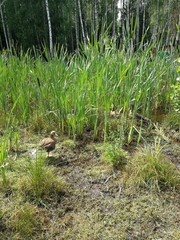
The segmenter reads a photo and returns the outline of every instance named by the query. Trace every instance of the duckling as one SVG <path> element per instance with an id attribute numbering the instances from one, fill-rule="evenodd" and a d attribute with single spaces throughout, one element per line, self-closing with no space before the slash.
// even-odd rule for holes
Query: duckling
<path id="1" fill-rule="evenodd" d="M 112 103 L 110 111 L 110 117 L 115 117 L 119 118 L 122 112 L 122 108 L 118 111 L 116 111 L 114 106 Z"/>
<path id="2" fill-rule="evenodd" d="M 55 131 L 51 131 L 50 136 L 46 138 L 43 139 L 40 145 L 40 147 L 44 148 L 48 154 L 48 158 L 49 156 L 49 152 L 54 150 L 55 148 L 56 143 L 57 139 L 56 141 L 56 136 L 58 136 Z"/>
<path id="3" fill-rule="evenodd" d="M 112 104 L 110 110 L 110 117 L 115 117 L 116 113 L 115 109 L 114 104 Z"/>

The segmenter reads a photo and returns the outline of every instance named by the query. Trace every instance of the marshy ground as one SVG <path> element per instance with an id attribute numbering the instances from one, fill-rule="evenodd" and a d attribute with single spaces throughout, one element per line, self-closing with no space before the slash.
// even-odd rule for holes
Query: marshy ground
<path id="1" fill-rule="evenodd" d="M 180 149 L 179 96 L 180 92 L 179 77 L 179 55 L 175 53 L 165 59 L 158 56 L 151 57 L 151 52 L 154 46 L 160 46 L 158 41 L 151 43 L 146 47 L 142 45 L 137 51 L 121 49 L 117 49 L 117 42 L 107 37 L 107 42 L 103 38 L 96 44 L 87 44 L 82 50 L 71 55 L 63 48 L 56 51 L 53 59 L 49 58 L 48 49 L 43 50 L 49 61 L 43 61 L 40 54 L 34 50 L 19 54 L 14 51 L 5 51 L 0 60 L 1 69 L 0 78 L 1 87 L 0 100 L 0 240 L 102 240 L 129 240 L 139 239 L 168 240 L 180 239 L 179 218 L 179 193 Z M 48 159 L 46 152 L 38 148 L 40 141 L 49 134 L 51 130 L 56 130 L 59 136 L 56 148 Z"/>
<path id="2" fill-rule="evenodd" d="M 111 165 L 101 161 L 102 145 L 104 143 L 78 141 L 74 142 L 63 137 L 59 137 L 56 150 L 52 152 L 50 157 L 46 158 L 45 152 L 39 149 L 38 154 L 43 156 L 48 166 L 54 168 L 56 177 L 62 179 L 65 183 L 63 191 L 55 195 L 49 195 L 46 200 L 37 202 L 33 199 L 21 197 L 16 188 L 12 188 L 10 191 L 2 190 L 0 194 L 1 209 L 0 228 L 0 239 L 4 240 L 8 239 L 36 239 L 61 240 L 65 239 L 78 240 L 108 240 L 112 239 L 117 240 L 151 239 L 176 240 L 180 239 L 180 231 L 179 227 L 180 219 L 180 200 L 178 190 L 172 190 L 156 191 L 140 188 L 139 190 L 126 186 L 125 179 L 126 171 L 121 169 L 115 168 Z M 29 156 L 36 148 L 42 136 L 38 135 L 32 136 L 24 132 L 19 144 L 19 151 L 10 151 L 9 156 L 11 161 L 12 169 L 9 168 L 8 175 L 12 174 L 13 182 L 19 181 L 18 171 L 14 176 L 12 171 L 14 164 L 23 169 L 24 161 L 34 161 Z M 180 146 L 179 142 L 174 140 L 167 143 L 163 151 L 170 161 L 174 163 L 178 170 L 180 165 Z M 136 146 L 132 144 L 126 146 L 129 160 L 133 157 Z M 27 213 L 25 216 L 21 213 Z"/>

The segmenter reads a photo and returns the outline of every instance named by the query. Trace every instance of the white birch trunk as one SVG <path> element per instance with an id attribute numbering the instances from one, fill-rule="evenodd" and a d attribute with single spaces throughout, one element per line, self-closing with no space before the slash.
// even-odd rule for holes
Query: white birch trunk
<path id="1" fill-rule="evenodd" d="M 104 29 L 106 29 L 107 25 L 107 21 L 108 9 L 108 5 L 107 0 L 106 1 L 105 6 L 106 6 L 105 10 L 106 8 L 105 12 L 105 16 L 104 25 Z"/>
<path id="2" fill-rule="evenodd" d="M 139 14 L 140 4 L 140 0 L 137 0 L 136 5 L 136 44 L 138 47 L 139 41 L 139 29 L 140 31 L 139 27 L 140 29 L 139 18 Z"/>
<path id="3" fill-rule="evenodd" d="M 48 24 L 49 34 L 49 38 L 50 52 L 51 57 L 53 57 L 54 53 L 53 55 L 53 46 L 52 33 L 51 18 L 50 19 L 49 5 L 48 0 L 45 0 L 46 11 L 47 15 Z"/>
<path id="4" fill-rule="evenodd" d="M 142 36 L 144 36 L 145 32 L 145 27 L 146 13 L 146 4 L 144 4 L 143 9 L 143 21 L 142 32 Z"/>
<path id="5" fill-rule="evenodd" d="M 159 17 L 159 0 L 155 0 L 157 1 L 156 4 L 156 21 L 154 25 L 153 34 L 153 40 L 156 40 L 158 31 Z"/>
<path id="6" fill-rule="evenodd" d="M 114 38 L 116 34 L 116 20 L 117 22 L 116 15 L 116 10 L 117 4 L 116 0 L 113 0 L 113 29 L 112 34 Z"/>
<path id="7" fill-rule="evenodd" d="M 122 31 L 122 41 L 124 44 L 125 36 L 125 19 L 124 8 L 124 4 L 125 6 L 124 0 L 122 0 L 122 4 L 121 15 Z"/>
<path id="8" fill-rule="evenodd" d="M 1 2 L 0 3 L 0 12 L 1 18 L 3 29 L 5 40 L 7 49 L 11 48 L 10 47 L 10 45 L 8 39 L 8 34 L 6 26 L 4 16 L 3 11 L 2 7 L 3 9 L 3 3 L 4 5 L 5 1 Z"/>
<path id="9" fill-rule="evenodd" d="M 85 46 L 86 44 L 86 39 L 84 27 L 82 18 L 81 5 L 80 0 L 78 0 L 78 5 L 79 13 L 81 28 L 82 32 L 82 36 L 84 44 Z"/>
<path id="10" fill-rule="evenodd" d="M 74 5 L 75 9 L 74 7 L 75 11 L 74 9 L 75 13 L 75 28 L 76 42 L 76 46 L 78 50 L 79 48 L 79 36 L 78 21 L 78 13 L 77 6 L 77 2 L 78 1 L 74 0 Z"/>
<path id="11" fill-rule="evenodd" d="M 94 3 L 94 26 L 96 38 L 97 38 L 98 34 L 98 12 L 97 1 L 95 0 Z"/>

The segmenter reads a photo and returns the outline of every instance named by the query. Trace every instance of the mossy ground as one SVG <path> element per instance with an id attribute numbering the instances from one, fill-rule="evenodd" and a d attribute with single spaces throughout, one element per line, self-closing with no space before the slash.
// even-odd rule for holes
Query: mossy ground
<path id="1" fill-rule="evenodd" d="M 125 170 L 115 168 L 111 165 L 101 161 L 101 152 L 102 148 L 97 147 L 98 143 L 85 143 L 81 141 L 74 142 L 64 142 L 64 138 L 60 137 L 55 151 L 52 152 L 50 157 L 46 159 L 46 154 L 42 151 L 38 149 L 38 154 L 45 158 L 48 166 L 56 168 L 55 174 L 57 178 L 61 178 L 66 184 L 64 191 L 56 194 L 51 194 L 44 200 L 38 202 L 33 199 L 24 197 L 18 190 L 17 186 L 13 187 L 19 179 L 26 175 L 25 168 L 29 161 L 33 161 L 30 156 L 37 146 L 42 136 L 38 135 L 33 136 L 23 133 L 20 139 L 18 152 L 13 151 L 9 152 L 9 163 L 6 174 L 9 182 L 7 188 L 1 187 L 0 196 L 0 239 L 5 240 L 15 239 L 52 240 L 100 240 L 98 239 L 108 240 L 112 239 L 116 240 L 153 239 L 176 240 L 180 239 L 180 230 L 179 226 L 180 216 L 180 212 L 179 191 L 171 189 L 164 191 L 152 191 L 145 189 L 136 190 L 125 185 L 124 180 Z M 164 154 L 175 164 L 178 170 L 180 162 L 180 146 L 178 142 L 170 142 L 164 150 Z M 126 149 L 128 152 L 129 158 L 133 157 L 135 146 L 130 146 Z"/>

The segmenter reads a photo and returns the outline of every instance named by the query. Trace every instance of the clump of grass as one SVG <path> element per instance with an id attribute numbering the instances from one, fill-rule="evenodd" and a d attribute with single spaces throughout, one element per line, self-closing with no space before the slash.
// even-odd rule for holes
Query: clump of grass
<path id="1" fill-rule="evenodd" d="M 36 158 L 34 161 L 30 162 L 27 171 L 26 175 L 19 179 L 14 187 L 22 192 L 25 196 L 30 198 L 31 199 L 39 201 L 43 200 L 47 200 L 51 198 L 53 196 L 58 194 L 63 191 L 65 185 L 64 181 L 60 178 L 56 176 L 55 172 L 55 168 L 47 166 L 46 165 L 45 160 L 42 158 Z"/>
<path id="2" fill-rule="evenodd" d="M 117 130 L 118 131 L 110 131 L 108 138 L 109 142 L 107 143 L 106 144 L 105 150 L 102 154 L 101 156 L 101 160 L 102 160 L 113 165 L 113 167 L 118 167 L 123 168 L 127 163 L 127 152 L 123 149 L 124 135 L 124 131 L 123 126 L 119 126 Z"/>
<path id="3" fill-rule="evenodd" d="M 68 139 L 62 142 L 62 146 L 69 147 L 67 148 L 73 149 L 77 146 L 76 145 L 74 141 L 75 140 Z"/>
<path id="4" fill-rule="evenodd" d="M 2 219 L 5 226 L 8 231 L 8 232 L 12 232 L 13 236 L 12 239 L 31 239 L 31 237 L 36 235 L 35 234 L 41 229 L 41 223 L 40 218 L 38 213 L 39 211 L 37 207 L 29 203 L 28 202 L 24 203 L 18 199 L 17 198 L 17 202 L 10 203 L 3 208 L 3 215 Z"/>
<path id="5" fill-rule="evenodd" d="M 163 121 L 164 128 L 165 127 L 170 129 L 179 130 L 180 132 L 180 113 L 173 111 L 175 112 L 170 112 L 168 113 Z"/>
<path id="6" fill-rule="evenodd" d="M 154 124 L 155 129 L 155 133 L 158 137 L 167 142 L 170 142 L 170 140 L 166 134 L 163 127 L 159 126 L 158 127 L 158 123 L 156 124 Z"/>
<path id="7" fill-rule="evenodd" d="M 105 162 L 113 165 L 113 167 L 118 167 L 123 168 L 127 163 L 127 152 L 123 149 L 121 147 L 120 148 L 118 143 L 110 143 L 106 145 L 106 150 L 102 153 L 101 158 L 101 160 Z"/>
<path id="8" fill-rule="evenodd" d="M 155 143 L 152 145 L 147 145 L 144 147 L 139 148 L 134 155 L 130 163 L 128 170 L 128 178 L 127 183 L 132 186 L 139 187 L 145 187 L 150 189 L 163 190 L 170 188 L 172 188 L 179 189 L 180 185 L 180 177 L 179 172 L 176 168 L 174 164 L 172 163 L 163 155 L 162 150 L 163 148 L 160 143 L 160 139 L 159 138 L 155 138 Z"/>
<path id="9" fill-rule="evenodd" d="M 16 234 L 17 234 L 24 237 L 32 236 L 34 232 L 40 229 L 40 223 L 37 218 L 36 215 L 36 211 L 37 213 L 36 207 L 27 203 L 25 204 L 14 211 L 11 217 L 12 226 Z"/>

